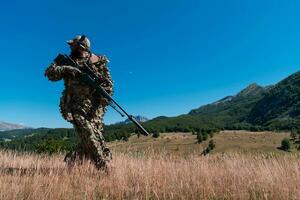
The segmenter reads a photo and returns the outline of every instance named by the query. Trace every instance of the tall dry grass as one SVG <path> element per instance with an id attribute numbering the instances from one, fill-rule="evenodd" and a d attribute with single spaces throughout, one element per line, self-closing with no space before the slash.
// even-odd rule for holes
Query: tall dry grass
<path id="1" fill-rule="evenodd" d="M 110 173 L 106 174 L 95 170 L 93 166 L 86 162 L 83 166 L 78 166 L 69 170 L 62 161 L 63 155 L 45 156 L 30 154 L 21 154 L 1 151 L 0 156 L 0 199 L 33 199 L 37 200 L 48 199 L 160 199 L 300 199 L 300 157 L 294 154 L 286 155 L 261 155 L 235 153 L 222 155 L 218 154 L 204 157 L 194 156 L 186 158 L 171 157 L 163 154 L 146 156 L 115 155 Z"/>

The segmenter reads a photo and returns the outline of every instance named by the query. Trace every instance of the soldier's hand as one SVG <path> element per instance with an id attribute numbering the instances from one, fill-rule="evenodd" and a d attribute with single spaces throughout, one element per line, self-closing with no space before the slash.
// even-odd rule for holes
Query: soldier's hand
<path id="1" fill-rule="evenodd" d="M 53 66 L 56 64 L 52 63 L 51 63 L 49 67 L 45 70 L 44 75 L 44 76 L 48 77 L 51 72 L 52 70 L 53 72 Z"/>
<path id="2" fill-rule="evenodd" d="M 82 72 L 78 69 L 74 67 L 70 66 L 63 66 L 64 69 L 66 73 L 72 76 L 72 77 L 76 77 L 80 75 Z"/>

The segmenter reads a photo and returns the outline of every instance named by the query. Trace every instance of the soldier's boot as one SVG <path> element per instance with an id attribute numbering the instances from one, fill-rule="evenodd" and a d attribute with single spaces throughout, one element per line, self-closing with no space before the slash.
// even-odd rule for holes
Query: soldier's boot
<path id="1" fill-rule="evenodd" d="M 108 174 L 112 171 L 112 167 L 110 161 L 112 160 L 112 156 L 110 150 L 106 147 L 105 147 L 100 154 L 102 154 L 101 156 L 98 154 L 94 156 L 92 156 L 92 161 L 94 164 L 97 170 L 101 170 L 107 173 Z"/>

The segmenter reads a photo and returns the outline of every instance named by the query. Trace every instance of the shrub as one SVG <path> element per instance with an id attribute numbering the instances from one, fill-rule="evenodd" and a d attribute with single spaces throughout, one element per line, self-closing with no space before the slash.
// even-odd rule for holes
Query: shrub
<path id="1" fill-rule="evenodd" d="M 292 130 L 290 134 L 290 136 L 292 140 L 296 140 L 297 136 L 297 132 L 294 130 Z"/>
<path id="2" fill-rule="evenodd" d="M 201 133 L 197 133 L 197 142 L 200 143 L 203 141 L 203 137 Z"/>
<path id="3" fill-rule="evenodd" d="M 161 134 L 157 131 L 154 131 L 152 137 L 154 138 L 158 138 L 160 135 Z"/>
<path id="4" fill-rule="evenodd" d="M 206 141 L 208 139 L 208 135 L 205 131 L 203 134 L 203 141 Z"/>
<path id="5" fill-rule="evenodd" d="M 281 142 L 281 149 L 285 151 L 286 151 L 290 150 L 291 146 L 290 142 L 288 138 L 284 138 Z"/>
<path id="6" fill-rule="evenodd" d="M 208 146 L 209 149 L 212 150 L 214 149 L 216 145 L 215 144 L 214 140 L 210 140 Z"/>

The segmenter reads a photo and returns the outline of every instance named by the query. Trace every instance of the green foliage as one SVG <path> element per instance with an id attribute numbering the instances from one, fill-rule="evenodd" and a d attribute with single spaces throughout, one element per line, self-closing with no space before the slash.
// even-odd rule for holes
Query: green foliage
<path id="1" fill-rule="evenodd" d="M 31 133 L 24 136 L 17 137 L 13 140 L 9 141 L 0 141 L 0 148 L 6 149 L 10 149 L 20 151 L 30 151 L 40 153 L 48 153 L 50 154 L 61 151 L 68 151 L 74 148 L 78 143 L 78 139 L 75 134 L 73 129 L 33 129 Z"/>
<path id="2" fill-rule="evenodd" d="M 214 149 L 216 145 L 214 141 L 215 140 L 210 140 L 209 143 L 208 147 L 211 151 L 212 150 Z"/>
<path id="3" fill-rule="evenodd" d="M 73 148 L 72 143 L 71 145 L 68 141 L 64 140 L 55 139 L 51 138 L 52 139 L 48 139 L 44 141 L 43 141 L 37 145 L 35 151 L 38 153 L 46 153 L 51 154 L 61 152 L 66 152 L 72 150 Z"/>
<path id="4" fill-rule="evenodd" d="M 153 131 L 152 137 L 157 138 L 161 135 L 160 134 L 159 132 L 155 130 L 156 131 Z"/>
<path id="5" fill-rule="evenodd" d="M 298 135 L 297 136 L 297 131 L 294 129 L 292 129 L 290 134 L 290 138 L 291 136 L 292 140 L 296 140 L 296 139 Z"/>
<path id="6" fill-rule="evenodd" d="M 277 128 L 287 128 L 291 129 L 296 125 L 299 129 L 300 105 L 300 71 L 294 74 L 283 80 L 267 91 L 263 98 L 257 102 L 249 115 L 249 120 L 251 123 L 265 126 L 269 126 L 271 125 L 276 126 L 281 125 Z"/>
<path id="7" fill-rule="evenodd" d="M 33 133 L 34 129 L 19 129 L 18 130 L 2 131 L 0 131 L 0 140 L 3 139 L 1 140 L 7 139 L 5 140 L 15 139 L 16 137 L 20 137 L 32 134 L 32 131 Z M 38 132 L 46 132 L 50 129 L 44 128 L 38 128 L 40 129 L 35 129 Z"/>
<path id="8" fill-rule="evenodd" d="M 200 143 L 203 141 L 203 137 L 201 133 L 199 131 L 197 134 L 197 142 Z"/>
<path id="9" fill-rule="evenodd" d="M 203 132 L 205 133 L 202 133 L 203 139 L 203 141 L 206 141 L 208 139 L 208 135 L 207 132 Z"/>
<path id="10" fill-rule="evenodd" d="M 209 148 L 205 148 L 207 149 L 203 150 L 202 154 L 205 155 L 209 154 L 210 150 Z"/>
<path id="11" fill-rule="evenodd" d="M 288 138 L 284 138 L 286 139 L 283 139 L 281 143 L 281 147 L 280 148 L 285 151 L 289 151 L 291 148 L 291 144 Z"/>
<path id="12" fill-rule="evenodd" d="M 202 151 L 202 155 L 206 155 L 210 153 L 215 147 L 216 145 L 214 141 L 215 140 L 210 140 L 207 148 L 206 148 Z"/>

